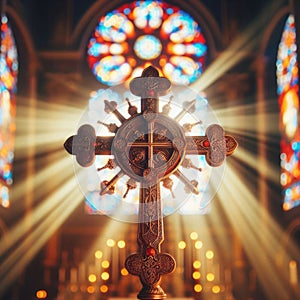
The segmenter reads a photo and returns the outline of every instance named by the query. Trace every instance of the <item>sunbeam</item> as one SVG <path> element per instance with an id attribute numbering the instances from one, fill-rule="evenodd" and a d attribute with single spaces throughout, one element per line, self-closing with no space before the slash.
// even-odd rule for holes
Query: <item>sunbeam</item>
<path id="1" fill-rule="evenodd" d="M 24 192 L 28 186 L 32 186 L 32 199 L 30 200 L 33 205 L 13 227 L 1 237 L 0 248 L 0 256 L 5 258 L 0 265 L 0 296 L 4 291 L 18 277 L 20 273 L 41 249 L 54 233 L 72 213 L 83 200 L 83 193 L 79 190 L 72 166 L 72 158 L 66 155 L 63 146 L 64 141 L 67 135 L 73 132 L 82 113 L 82 108 L 56 104 L 51 104 L 40 101 L 36 101 L 34 118 L 27 118 L 33 112 L 31 107 L 19 105 L 17 117 L 17 134 L 15 143 L 16 161 L 20 162 L 27 159 L 34 159 L 33 170 L 29 175 L 25 173 L 22 179 L 14 185 L 13 194 L 14 204 L 24 200 Z M 49 182 L 51 182 L 51 186 L 56 188 L 49 192 Z M 79 171 L 77 175 L 77 181 L 81 175 Z"/>
<path id="2" fill-rule="evenodd" d="M 4 292 L 8 285 L 16 279 L 19 275 L 20 270 L 24 269 L 26 266 L 54 233 L 70 215 L 74 210 L 82 201 L 82 194 L 75 188 L 76 184 L 73 177 L 71 178 L 45 199 L 42 204 L 35 209 L 6 234 L 5 234 L 2 241 L 10 241 L 7 243 L 1 243 L 0 254 L 2 255 L 6 252 L 6 259 L 0 264 L 0 278 L 1 282 L 0 287 L 0 295 Z M 28 219 L 30 220 L 31 228 L 28 228 Z M 10 236 L 7 239 L 5 235 Z"/>
<path id="3" fill-rule="evenodd" d="M 31 108 L 21 106 L 18 112 L 17 123 L 16 150 L 21 156 L 26 155 L 26 149 L 32 147 L 39 148 L 39 151 L 46 151 L 50 149 L 58 149 L 63 147 L 63 142 L 68 134 L 73 133 L 83 112 L 83 108 L 76 108 L 58 104 L 50 104 L 39 101 L 38 100 L 36 110 L 36 117 L 32 119 L 27 118 Z M 31 134 L 28 133 L 28 127 L 32 130 Z"/>
<path id="4" fill-rule="evenodd" d="M 278 104 L 276 99 L 271 101 L 266 101 L 263 107 L 255 102 L 248 104 L 238 105 L 226 107 L 221 109 L 217 109 L 215 112 L 222 125 L 227 129 L 233 132 L 249 136 L 256 134 L 257 138 L 257 131 L 262 136 L 269 139 L 274 136 L 278 136 L 279 132 L 279 126 L 273 124 L 278 124 L 279 120 L 278 111 Z M 262 119 L 264 123 L 262 128 L 261 123 Z"/>
<path id="5" fill-rule="evenodd" d="M 269 3 L 261 12 L 257 17 L 253 23 L 248 26 L 244 32 L 241 32 L 235 40 L 231 42 L 227 49 L 220 54 L 208 67 L 200 78 L 194 83 L 190 86 L 193 88 L 200 91 L 203 91 L 224 75 L 224 74 L 235 66 L 251 53 L 259 41 L 259 37 L 262 33 L 261 29 L 265 26 L 274 15 L 278 8 L 282 4 L 283 0 L 278 1 L 274 1 L 271 6 Z"/>
<path id="6" fill-rule="evenodd" d="M 259 203 L 253 194 L 238 175 L 238 171 L 232 168 L 227 168 L 226 175 L 220 191 L 220 201 L 225 212 L 234 230 L 242 243 L 246 253 L 256 271 L 258 277 L 270 299 L 289 299 L 289 292 L 286 288 L 289 278 L 288 268 L 283 266 L 278 266 L 274 253 L 283 253 L 286 262 L 290 260 L 289 253 L 283 251 L 282 241 L 284 234 L 279 226 Z M 234 186 L 229 183 L 235 182 Z"/>
<path id="7" fill-rule="evenodd" d="M 259 170 L 261 175 L 275 183 L 278 182 L 279 178 L 277 172 L 278 174 L 278 165 L 274 162 L 264 159 L 265 160 L 260 160 Z M 240 162 L 242 162 L 248 167 L 253 169 L 254 170 L 258 169 L 257 166 L 258 162 L 257 161 L 257 156 L 247 149 L 241 148 L 236 152 L 236 158 L 240 160 Z M 240 171 L 242 170 L 238 170 L 236 171 Z"/>

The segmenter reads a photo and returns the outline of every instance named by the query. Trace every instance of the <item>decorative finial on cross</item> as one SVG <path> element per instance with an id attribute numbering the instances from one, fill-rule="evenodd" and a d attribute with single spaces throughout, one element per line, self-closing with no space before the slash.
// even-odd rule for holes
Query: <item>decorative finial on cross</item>
<path id="1" fill-rule="evenodd" d="M 199 195 L 198 187 L 199 183 L 195 180 L 190 180 L 180 171 L 178 167 L 199 169 L 185 155 L 204 155 L 208 164 L 213 167 L 221 166 L 227 156 L 232 154 L 237 147 L 237 141 L 232 137 L 225 134 L 223 129 L 220 125 L 214 124 L 208 127 L 204 136 L 196 136 L 186 135 L 195 125 L 202 124 L 202 122 L 180 125 L 179 121 L 186 115 L 195 111 L 196 100 L 183 102 L 182 111 L 173 118 L 169 117 L 171 97 L 168 104 L 160 112 L 159 105 L 159 96 L 166 95 L 172 86 L 167 78 L 159 77 L 159 73 L 154 67 L 150 66 L 143 71 L 142 76 L 134 79 L 130 83 L 130 90 L 132 94 L 140 97 L 141 105 L 141 112 L 126 99 L 130 116 L 127 120 L 117 109 L 117 102 L 105 100 L 105 112 L 114 114 L 122 124 L 118 127 L 114 124 L 108 124 L 100 123 L 107 127 L 115 136 L 96 136 L 94 128 L 87 124 L 80 126 L 77 134 L 67 139 L 64 145 L 69 153 L 75 155 L 78 163 L 84 167 L 92 165 L 96 155 L 114 155 L 114 160 L 110 159 L 105 165 L 97 169 L 100 171 L 106 168 L 114 169 L 117 165 L 121 170 L 110 180 L 102 181 L 100 195 L 115 193 L 115 183 L 125 174 L 130 178 L 127 182 L 127 188 L 123 197 L 125 198 L 130 190 L 136 188 L 139 182 L 139 197 L 138 252 L 129 256 L 124 263 L 130 274 L 138 276 L 143 286 L 138 295 L 138 299 L 166 299 L 166 294 L 160 286 L 161 276 L 171 272 L 175 269 L 175 259 L 167 253 L 161 253 L 161 245 L 164 239 L 162 206 L 161 201 L 160 182 L 172 193 L 173 182 L 169 175 L 175 175 L 185 186 L 185 190 Z"/>

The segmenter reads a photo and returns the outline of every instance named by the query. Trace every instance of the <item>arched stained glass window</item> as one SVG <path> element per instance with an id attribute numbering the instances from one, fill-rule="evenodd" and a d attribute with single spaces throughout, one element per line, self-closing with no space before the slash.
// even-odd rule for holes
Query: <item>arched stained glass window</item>
<path id="1" fill-rule="evenodd" d="M 88 43 L 87 56 L 88 63 L 93 73 L 101 83 L 111 86 L 119 84 L 141 75 L 142 70 L 150 64 L 158 68 L 161 74 L 168 78 L 174 83 L 187 85 L 198 79 L 204 70 L 207 53 L 207 49 L 206 40 L 201 29 L 194 19 L 187 13 L 179 8 L 161 1 L 134 1 L 120 7 L 100 18 L 98 23 Z"/>
<path id="2" fill-rule="evenodd" d="M 300 204 L 300 135 L 298 115 L 299 115 L 298 78 L 297 52 L 295 22 L 293 15 L 289 15 L 286 21 L 281 40 L 279 45 L 277 59 L 277 92 L 279 96 L 280 120 L 280 127 L 282 135 L 281 142 L 281 157 L 281 183 L 283 190 L 283 197 L 284 199 L 283 210 L 289 210 Z"/>
<path id="3" fill-rule="evenodd" d="M 17 81 L 18 67 L 17 52 L 15 42 L 7 17 L 3 14 L 1 21 L 1 43 L 0 66 L 0 205 L 7 208 L 9 205 L 9 188 L 12 184 L 13 179 L 12 176 L 12 168 L 14 153 L 15 118 L 16 108 L 15 98 Z"/>

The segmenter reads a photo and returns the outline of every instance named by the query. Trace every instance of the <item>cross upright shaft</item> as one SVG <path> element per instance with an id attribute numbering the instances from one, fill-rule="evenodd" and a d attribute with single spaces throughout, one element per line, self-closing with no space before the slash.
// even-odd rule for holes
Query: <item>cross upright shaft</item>
<path id="1" fill-rule="evenodd" d="M 162 92 L 164 93 L 168 92 L 170 85 L 168 81 L 162 80 L 166 86 L 162 87 L 158 77 L 158 73 L 156 69 L 150 67 L 145 69 L 141 77 L 132 81 L 130 87 L 132 92 L 141 97 L 141 112 L 147 124 L 147 140 L 146 145 L 148 150 L 147 164 L 142 176 L 147 180 L 141 180 L 139 200 L 139 221 L 137 238 L 139 247 L 139 252 L 130 256 L 126 259 L 125 265 L 129 272 L 134 275 L 138 275 L 143 285 L 142 289 L 138 295 L 138 299 L 163 299 L 167 296 L 159 285 L 162 275 L 173 271 L 175 267 L 175 260 L 168 254 L 161 254 L 160 247 L 164 239 L 163 222 L 161 203 L 160 187 L 159 183 L 160 179 L 155 167 L 154 158 L 154 147 L 162 148 L 160 144 L 156 144 L 154 134 L 155 122 L 159 112 L 157 95 Z M 149 177 L 152 172 L 153 174 Z"/>

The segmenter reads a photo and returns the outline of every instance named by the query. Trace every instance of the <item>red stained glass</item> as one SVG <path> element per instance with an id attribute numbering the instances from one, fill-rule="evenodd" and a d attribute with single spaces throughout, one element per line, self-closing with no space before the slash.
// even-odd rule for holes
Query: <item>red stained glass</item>
<path id="1" fill-rule="evenodd" d="M 289 15 L 286 21 L 281 40 L 279 45 L 276 66 L 277 64 L 277 78 L 280 114 L 280 128 L 282 135 L 280 146 L 281 148 L 281 183 L 283 191 L 283 210 L 289 210 L 300 204 L 300 136 L 298 114 L 299 116 L 298 77 L 298 73 L 296 37 L 295 25 L 294 20 L 294 15 Z"/>
<path id="2" fill-rule="evenodd" d="M 9 190 L 13 180 L 12 175 L 12 168 L 14 153 L 15 118 L 16 108 L 15 97 L 17 81 L 18 67 L 17 53 L 14 38 L 8 22 L 8 18 L 4 15 L 2 16 L 1 37 L 0 72 L 0 206 L 8 207 L 10 203 L 9 196 Z"/>

